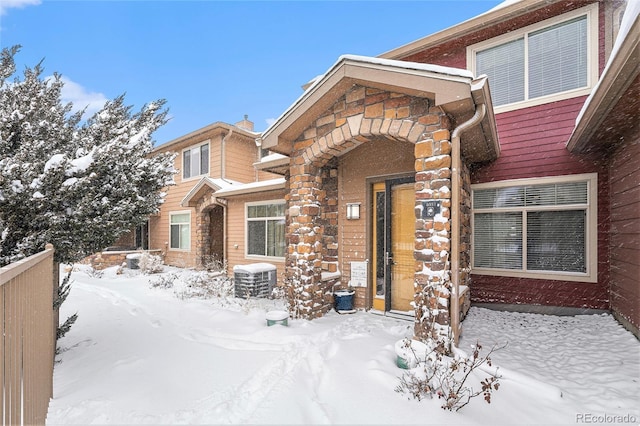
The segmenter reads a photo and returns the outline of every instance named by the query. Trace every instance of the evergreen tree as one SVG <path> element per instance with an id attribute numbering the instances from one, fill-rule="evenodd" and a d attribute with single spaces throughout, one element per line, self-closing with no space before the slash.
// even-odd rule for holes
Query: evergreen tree
<path id="1" fill-rule="evenodd" d="M 139 112 L 132 114 L 131 107 L 124 104 L 124 95 L 112 100 L 86 121 L 82 121 L 83 111 L 71 114 L 72 104 L 62 104 L 61 93 L 63 83 L 59 74 L 47 79 L 42 77 L 43 69 L 41 65 L 25 69 L 23 76 L 9 80 L 15 72 L 14 57 L 20 47 L 2 50 L 0 61 L 0 266 L 41 251 L 49 241 L 55 246 L 56 261 L 71 263 L 114 243 L 121 234 L 146 220 L 149 215 L 157 212 L 164 196 L 162 189 L 173 183 L 173 154 L 149 155 L 153 145 L 151 134 L 166 122 L 167 111 L 163 110 L 164 100 L 147 104 Z"/>

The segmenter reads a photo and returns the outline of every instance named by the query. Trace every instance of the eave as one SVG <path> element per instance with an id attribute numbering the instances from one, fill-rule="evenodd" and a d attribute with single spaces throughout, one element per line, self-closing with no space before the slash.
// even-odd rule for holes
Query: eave
<path id="1" fill-rule="evenodd" d="M 609 59 L 608 63 L 597 85 L 585 103 L 576 121 L 576 125 L 566 145 L 567 149 L 571 152 L 578 153 L 588 151 L 598 145 L 604 145 L 617 142 L 621 133 L 630 126 L 637 126 L 638 114 L 640 110 L 640 100 L 638 96 L 640 92 L 640 15 L 636 14 L 631 23 L 629 29 L 620 41 L 618 48 Z M 606 127 L 606 131 L 601 130 Z"/>
<path id="2" fill-rule="evenodd" d="M 476 101 L 491 100 L 486 79 L 475 80 L 469 71 L 434 65 L 348 55 L 342 57 L 320 78 L 316 79 L 300 98 L 293 103 L 263 134 L 261 141 L 262 147 L 284 155 L 290 155 L 294 140 L 324 112 L 354 85 L 360 85 L 415 97 L 428 98 L 457 121 L 462 121 L 474 114 Z M 487 137 L 493 150 L 485 155 L 480 155 L 481 149 L 475 149 L 480 161 L 485 161 L 498 157 L 496 125 L 486 122 L 481 130 L 491 132 Z M 494 120 L 492 108 L 487 120 Z M 470 137 L 469 141 L 483 139 Z"/>
<path id="3" fill-rule="evenodd" d="M 455 39 L 500 23 L 508 21 L 514 18 L 539 9 L 549 5 L 549 0 L 522 0 L 511 4 L 501 5 L 487 12 L 456 25 L 404 45 L 381 54 L 379 57 L 389 59 L 402 59 L 416 53 L 433 47 L 450 40 Z"/>
<path id="4" fill-rule="evenodd" d="M 207 177 L 203 177 L 185 196 L 181 201 L 180 206 L 185 207 L 195 207 L 198 201 L 206 194 L 212 192 L 216 192 L 224 188 L 232 187 L 234 183 L 220 179 L 214 179 Z"/>

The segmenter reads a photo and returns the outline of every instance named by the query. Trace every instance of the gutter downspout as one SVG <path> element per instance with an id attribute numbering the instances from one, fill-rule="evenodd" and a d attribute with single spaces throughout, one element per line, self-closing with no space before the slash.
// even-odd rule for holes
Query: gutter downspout
<path id="1" fill-rule="evenodd" d="M 452 151 L 452 178 L 451 211 L 451 265 L 452 285 L 453 289 L 451 303 L 451 323 L 453 331 L 453 343 L 457 348 L 460 332 L 460 308 L 459 304 L 460 256 L 460 185 L 461 180 L 460 176 L 461 160 L 460 134 L 479 123 L 486 116 L 486 105 L 482 103 L 477 105 L 475 113 L 471 118 L 454 129 L 451 135 Z"/>
<path id="2" fill-rule="evenodd" d="M 227 139 L 231 136 L 233 132 L 233 128 L 231 128 L 227 134 L 223 137 L 221 144 L 221 179 L 226 181 L 226 169 L 225 165 L 226 157 L 225 153 L 226 151 L 226 143 Z"/>
<path id="3" fill-rule="evenodd" d="M 223 258 L 227 259 L 229 254 L 228 249 L 228 237 L 227 233 L 228 225 L 228 220 L 227 207 L 225 204 L 223 207 Z M 230 137 L 233 132 L 233 128 L 231 128 L 227 134 L 222 138 L 221 147 L 221 179 L 226 181 L 225 172 L 226 174 L 226 169 L 225 165 L 226 157 L 225 153 L 226 151 L 226 142 L 228 137 Z"/>

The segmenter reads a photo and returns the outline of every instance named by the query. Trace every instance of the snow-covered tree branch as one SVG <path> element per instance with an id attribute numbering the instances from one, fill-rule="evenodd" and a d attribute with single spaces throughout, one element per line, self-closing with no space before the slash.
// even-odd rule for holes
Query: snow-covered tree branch
<path id="1" fill-rule="evenodd" d="M 15 72 L 14 57 L 20 48 L 2 49 L 0 60 L 0 266 L 30 255 L 42 249 L 47 242 L 55 244 L 57 261 L 72 262 L 112 244 L 125 231 L 141 223 L 151 214 L 156 213 L 164 198 L 163 188 L 173 184 L 173 156 L 169 154 L 149 156 L 153 148 L 152 133 L 166 122 L 165 100 L 148 103 L 138 112 L 132 114 L 131 107 L 125 105 L 123 95 L 106 103 L 103 108 L 83 123 L 82 112 L 71 114 L 72 104 L 64 105 L 61 100 L 62 79 L 58 73 L 51 78 L 43 78 L 41 64 L 25 69 L 23 76 L 9 80 Z"/>

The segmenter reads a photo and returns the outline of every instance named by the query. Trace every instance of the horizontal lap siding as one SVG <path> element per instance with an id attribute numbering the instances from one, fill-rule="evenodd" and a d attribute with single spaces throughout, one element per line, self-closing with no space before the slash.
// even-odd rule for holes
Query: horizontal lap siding
<path id="1" fill-rule="evenodd" d="M 249 202 L 255 202 L 271 200 L 284 200 L 285 194 L 284 190 L 268 191 L 256 194 L 251 194 L 229 198 L 227 206 L 227 231 L 226 235 L 227 245 L 227 250 L 226 257 L 228 265 L 228 273 L 232 275 L 234 266 L 265 262 L 275 265 L 277 268 L 279 284 L 284 271 L 284 260 L 247 258 L 246 256 L 245 229 L 245 204 Z"/>
<path id="2" fill-rule="evenodd" d="M 496 161 L 475 170 L 472 176 L 473 183 L 480 183 L 522 178 L 554 176 L 598 172 L 598 282 L 594 283 L 473 275 L 472 290 L 472 300 L 478 302 L 516 303 L 609 309 L 608 285 L 609 279 L 609 199 L 608 170 L 602 155 L 572 155 L 565 146 L 585 97 L 571 99 L 500 114 L 496 118 L 502 155 Z"/>
<path id="3" fill-rule="evenodd" d="M 611 308 L 616 314 L 632 324 L 636 330 L 640 327 L 640 309 L 638 305 L 640 300 L 640 131 L 636 130 L 634 135 L 627 135 L 626 140 L 631 141 L 622 145 L 613 153 L 611 163 L 611 178 L 610 182 L 611 192 L 611 248 L 610 252 L 611 260 Z"/>

